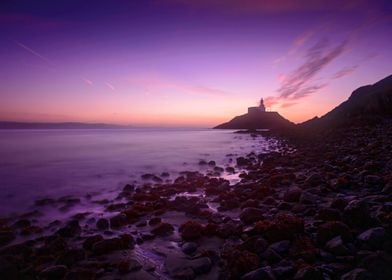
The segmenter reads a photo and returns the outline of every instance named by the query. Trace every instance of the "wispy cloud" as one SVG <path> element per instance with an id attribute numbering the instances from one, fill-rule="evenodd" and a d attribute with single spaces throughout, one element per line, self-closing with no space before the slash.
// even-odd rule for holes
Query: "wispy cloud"
<path id="1" fill-rule="evenodd" d="M 92 81 L 89 79 L 82 77 L 81 78 L 87 85 L 92 86 L 94 84 L 93 81 Z"/>
<path id="2" fill-rule="evenodd" d="M 267 106 L 271 106 L 279 103 L 286 107 L 295 105 L 294 101 L 308 96 L 327 86 L 327 82 L 314 82 L 315 78 L 320 72 L 322 70 L 346 51 L 348 43 L 348 41 L 344 40 L 336 44 L 332 44 L 326 39 L 324 38 L 317 41 L 305 51 L 302 63 L 292 72 L 286 75 L 281 74 L 281 84 L 278 90 L 277 89 L 278 96 L 274 97 L 268 97 L 266 100 Z M 299 44 L 303 44 L 308 39 L 301 39 Z"/>
<path id="3" fill-rule="evenodd" d="M 132 84 L 144 88 L 149 94 L 153 91 L 157 92 L 161 90 L 173 90 L 184 94 L 204 96 L 226 96 L 228 93 L 222 90 L 201 85 L 192 85 L 165 77 L 154 75 L 149 75 L 149 77 L 143 78 L 131 78 L 127 80 Z"/>
<path id="4" fill-rule="evenodd" d="M 109 88 L 114 91 L 115 90 L 115 86 L 112 84 L 108 82 L 106 82 L 105 85 Z"/>
<path id="5" fill-rule="evenodd" d="M 353 73 L 359 66 L 360 65 L 352 65 L 354 66 L 346 67 L 344 68 L 335 73 L 332 77 L 332 79 L 339 79 L 349 75 Z"/>
<path id="6" fill-rule="evenodd" d="M 26 45 L 21 43 L 17 41 L 14 41 L 16 45 L 17 45 L 31 54 L 38 58 L 44 62 L 49 66 L 53 66 L 52 62 L 47 58 L 42 55 Z"/>

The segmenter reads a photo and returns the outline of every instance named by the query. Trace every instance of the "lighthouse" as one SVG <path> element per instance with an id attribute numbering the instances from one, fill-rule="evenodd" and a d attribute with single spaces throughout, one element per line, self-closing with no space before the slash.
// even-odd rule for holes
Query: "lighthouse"
<path id="1" fill-rule="evenodd" d="M 248 111 L 249 115 L 250 113 L 254 113 L 265 112 L 266 110 L 264 103 L 263 97 L 262 99 L 261 97 L 260 102 L 258 107 L 248 107 Z"/>

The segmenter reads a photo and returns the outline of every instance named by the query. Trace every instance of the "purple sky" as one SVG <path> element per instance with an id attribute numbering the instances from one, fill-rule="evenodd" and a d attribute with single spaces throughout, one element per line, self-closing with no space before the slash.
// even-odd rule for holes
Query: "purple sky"
<path id="1" fill-rule="evenodd" d="M 392 6 L 390 1 L 284 0 L 217 0 L 69 1 L 15 1 L 0 4 L 0 120 L 31 121 L 72 121 L 122 123 L 139 125 L 196 126 L 211 126 L 245 112 L 248 106 L 254 106 L 261 96 L 265 98 L 271 110 L 276 110 L 292 121 L 299 122 L 328 111 L 346 99 L 355 88 L 378 80 L 392 73 Z"/>

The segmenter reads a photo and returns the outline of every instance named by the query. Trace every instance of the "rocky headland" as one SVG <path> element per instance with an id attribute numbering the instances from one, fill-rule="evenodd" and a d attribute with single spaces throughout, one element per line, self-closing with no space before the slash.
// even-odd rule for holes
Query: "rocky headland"
<path id="1" fill-rule="evenodd" d="M 211 160 L 199 164 L 208 164 L 216 176 L 187 171 L 169 182 L 165 178 L 170 174 L 144 174 L 144 183 L 137 185 L 127 184 L 114 200 L 94 201 L 105 208 L 102 213 L 80 212 L 67 221 L 56 220 L 46 224 L 37 223 L 40 210 L 49 205 L 72 207 L 80 202 L 79 198 L 45 199 L 36 201 L 37 211 L 0 220 L 0 279 L 240 279 L 244 280 L 263 279 L 271 280 L 278 279 L 316 280 L 327 279 L 360 280 L 367 279 L 392 279 L 392 122 L 390 118 L 390 107 L 384 107 L 392 95 L 392 87 L 386 81 L 381 88 L 376 86 L 354 106 L 350 100 L 328 117 L 313 121 L 287 133 L 290 137 L 281 139 L 278 151 L 267 154 L 249 154 L 236 158 L 236 166 L 227 171 Z M 235 184 L 217 175 L 223 171 L 233 173 L 240 172 L 241 181 Z M 347 116 L 344 125 L 337 121 L 342 116 Z M 347 110 L 355 107 L 350 115 Z M 384 100 L 370 102 L 374 98 Z"/>

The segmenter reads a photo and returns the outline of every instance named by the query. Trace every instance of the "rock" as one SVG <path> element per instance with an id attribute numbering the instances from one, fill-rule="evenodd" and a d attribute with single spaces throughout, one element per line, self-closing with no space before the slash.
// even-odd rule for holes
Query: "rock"
<path id="1" fill-rule="evenodd" d="M 129 223 L 129 222 L 128 218 L 126 214 L 121 213 L 116 215 L 111 218 L 110 219 L 110 224 L 112 228 L 118 228 L 123 226 Z"/>
<path id="2" fill-rule="evenodd" d="M 288 240 L 283 240 L 279 242 L 276 242 L 270 245 L 269 248 L 273 250 L 279 254 L 283 254 L 287 252 L 289 250 L 290 246 L 290 241 Z"/>
<path id="3" fill-rule="evenodd" d="M 83 243 L 83 248 L 87 250 L 91 250 L 92 249 L 94 244 L 98 242 L 103 240 L 104 238 L 100 235 L 96 235 L 88 237 L 87 237 Z"/>
<path id="4" fill-rule="evenodd" d="M 189 255 L 193 254 L 196 250 L 197 250 L 198 246 L 196 243 L 192 242 L 187 242 L 183 244 L 181 248 L 183 253 Z"/>
<path id="5" fill-rule="evenodd" d="M 339 236 L 337 236 L 326 243 L 325 249 L 330 252 L 337 256 L 345 256 L 350 254 L 350 252 L 346 246 L 345 246 L 341 237 Z"/>
<path id="6" fill-rule="evenodd" d="M 16 238 L 16 236 L 14 232 L 7 230 L 2 230 L 4 231 L 0 231 L 0 246 L 3 246 L 8 244 Z"/>
<path id="7" fill-rule="evenodd" d="M 150 226 L 153 226 L 158 224 L 161 223 L 161 218 L 157 217 L 153 217 L 155 218 L 151 218 L 148 223 Z"/>
<path id="8" fill-rule="evenodd" d="M 374 221 L 370 215 L 368 206 L 366 202 L 362 200 L 363 201 L 357 200 L 352 200 L 344 209 L 344 218 L 348 224 L 359 227 L 364 228 L 374 225 Z"/>
<path id="9" fill-rule="evenodd" d="M 319 198 L 319 197 L 308 192 L 302 192 L 299 201 L 299 203 L 304 204 L 314 204 L 318 202 Z"/>
<path id="10" fill-rule="evenodd" d="M 312 187 L 317 187 L 318 185 L 323 183 L 324 181 L 321 175 L 317 173 L 313 173 L 305 180 L 305 184 L 306 184 Z"/>
<path id="11" fill-rule="evenodd" d="M 107 219 L 101 218 L 96 222 L 96 225 L 97 229 L 102 230 L 107 230 L 109 227 L 109 221 Z"/>
<path id="12" fill-rule="evenodd" d="M 346 199 L 342 198 L 336 198 L 331 202 L 330 207 L 330 208 L 335 209 L 339 209 L 337 210 L 343 211 L 346 206 L 347 206 L 348 202 Z"/>
<path id="13" fill-rule="evenodd" d="M 301 196 L 302 192 L 302 190 L 298 188 L 294 189 L 292 189 L 285 192 L 283 198 L 284 201 L 287 202 L 298 202 Z"/>
<path id="14" fill-rule="evenodd" d="M 328 221 L 337 221 L 341 220 L 341 213 L 339 210 L 331 208 L 320 208 L 318 212 L 316 218 L 321 220 Z"/>
<path id="15" fill-rule="evenodd" d="M 105 239 L 94 244 L 92 248 L 93 253 L 96 255 L 100 255 L 110 253 L 113 251 L 126 249 L 133 248 L 134 244 L 134 240 L 132 236 L 128 235 L 122 235 L 120 238 L 118 237 L 113 238 L 109 239 Z"/>
<path id="16" fill-rule="evenodd" d="M 340 235 L 344 241 L 352 238 L 351 234 L 350 229 L 347 225 L 342 222 L 336 221 L 331 221 L 323 224 L 318 227 L 317 232 L 317 239 L 318 243 L 323 244 L 328 241 L 335 237 Z"/>
<path id="17" fill-rule="evenodd" d="M 253 236 L 248 238 L 244 241 L 244 242 L 237 246 L 240 250 L 246 250 L 255 254 L 260 255 L 266 250 L 268 246 L 268 242 L 263 238 L 258 236 Z"/>
<path id="18" fill-rule="evenodd" d="M 250 164 L 250 161 L 247 159 L 243 157 L 238 157 L 236 160 L 238 166 L 245 166 Z"/>
<path id="19" fill-rule="evenodd" d="M 2 279 L 19 279 L 18 273 L 18 269 L 17 265 L 9 261 L 5 258 L 4 257 L 0 257 L 0 274 Z"/>
<path id="20" fill-rule="evenodd" d="M 171 224 L 162 222 L 155 227 L 151 230 L 151 233 L 157 236 L 166 236 L 172 234 L 174 230 L 174 228 Z"/>
<path id="21" fill-rule="evenodd" d="M 371 275 L 366 269 L 356 268 L 342 275 L 341 280 L 370 280 L 374 279 L 371 277 Z"/>
<path id="22" fill-rule="evenodd" d="M 40 279 L 44 279 L 51 280 L 51 279 L 55 280 L 64 278 L 68 270 L 66 266 L 62 265 L 55 265 L 57 266 L 52 266 L 45 269 L 40 272 L 39 275 Z"/>
<path id="23" fill-rule="evenodd" d="M 190 266 L 196 275 L 197 274 L 205 274 L 209 272 L 211 268 L 212 264 L 211 259 L 207 257 L 203 257 L 194 260 L 190 262 Z"/>
<path id="24" fill-rule="evenodd" d="M 378 186 L 382 187 L 384 183 L 382 177 L 374 175 L 366 175 L 364 179 L 364 182 L 366 186 L 370 186 L 370 187 L 374 186 Z"/>
<path id="25" fill-rule="evenodd" d="M 94 280 L 98 277 L 96 277 L 96 273 L 93 271 L 88 269 L 78 268 L 70 271 L 69 271 L 64 279 L 67 280 Z"/>
<path id="26" fill-rule="evenodd" d="M 304 231 L 304 221 L 300 218 L 287 214 L 277 214 L 272 221 L 268 220 L 262 221 L 257 222 L 254 227 L 254 232 L 257 233 L 262 234 L 267 240 L 271 242 L 275 242 L 285 240 L 290 240 L 294 238 L 298 234 L 302 234 Z"/>
<path id="27" fill-rule="evenodd" d="M 248 273 L 241 277 L 241 280 L 274 280 L 276 279 L 271 269 L 271 267 L 267 266 L 269 267 L 263 267 L 252 271 Z"/>
<path id="28" fill-rule="evenodd" d="M 357 239 L 362 243 L 363 243 L 370 246 L 370 248 L 374 249 L 378 249 L 382 247 L 383 244 L 386 239 L 386 233 L 384 228 L 382 227 L 376 227 L 367 230 L 358 235 Z"/>
<path id="29" fill-rule="evenodd" d="M 141 269 L 142 267 L 142 266 L 137 260 L 133 259 L 122 259 L 117 265 L 118 269 L 120 273 L 127 273 L 137 271 Z"/>
<path id="30" fill-rule="evenodd" d="M 243 209 L 240 215 L 240 220 L 245 224 L 249 224 L 262 220 L 264 220 L 264 211 L 260 209 L 251 207 L 246 207 L 248 208 Z"/>
<path id="31" fill-rule="evenodd" d="M 282 260 L 282 261 L 275 265 L 276 266 L 272 269 L 273 273 L 277 279 L 291 279 L 293 276 L 295 272 L 294 263 L 290 261 L 284 260 Z"/>
<path id="32" fill-rule="evenodd" d="M 85 259 L 85 251 L 82 249 L 71 249 L 61 254 L 56 261 L 56 264 L 61 265 L 66 265 L 64 266 L 70 267 L 77 263 L 77 262 L 81 261 Z"/>
<path id="33" fill-rule="evenodd" d="M 62 228 L 57 231 L 58 234 L 63 237 L 69 238 L 74 237 L 80 233 L 81 229 L 81 228 L 78 221 L 76 220 L 71 220 Z"/>
<path id="34" fill-rule="evenodd" d="M 181 225 L 179 229 L 179 231 L 183 240 L 191 241 L 192 240 L 196 240 L 200 238 L 202 236 L 203 232 L 203 226 L 197 222 L 193 221 L 187 221 L 187 222 Z"/>
<path id="35" fill-rule="evenodd" d="M 212 160 L 208 162 L 208 165 L 211 166 L 215 166 L 216 164 L 216 162 Z"/>
<path id="36" fill-rule="evenodd" d="M 135 188 L 135 186 L 130 184 L 126 184 L 123 189 L 122 191 L 126 193 L 129 193 L 134 192 Z"/>
<path id="37" fill-rule="evenodd" d="M 242 251 L 231 248 L 223 251 L 222 258 L 226 260 L 226 266 L 225 268 L 228 274 L 229 274 L 227 278 L 232 279 L 239 279 L 243 275 L 256 269 L 260 266 L 260 261 L 259 257 L 255 254 L 245 250 Z"/>
<path id="38" fill-rule="evenodd" d="M 370 273 L 372 275 L 372 279 L 383 280 L 388 280 L 392 279 L 392 259 L 391 255 L 387 253 L 382 251 L 377 251 L 379 252 L 373 253 L 362 259 L 363 260 L 359 263 L 359 267 L 362 268 L 367 269 Z"/>
<path id="39" fill-rule="evenodd" d="M 324 278 L 321 271 L 311 266 L 306 266 L 304 267 L 299 269 L 295 275 L 293 279 L 298 280 L 324 280 Z"/>

